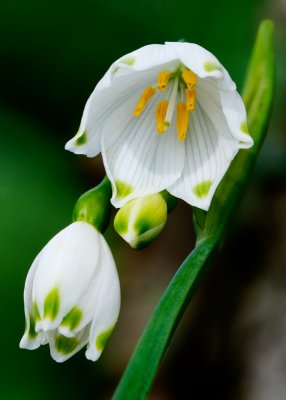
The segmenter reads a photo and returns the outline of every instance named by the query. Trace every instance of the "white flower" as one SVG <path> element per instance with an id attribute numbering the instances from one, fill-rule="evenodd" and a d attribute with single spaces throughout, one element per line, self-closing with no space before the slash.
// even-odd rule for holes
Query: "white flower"
<path id="1" fill-rule="evenodd" d="M 77 154 L 85 154 L 90 157 L 96 156 L 101 150 L 107 174 L 112 184 L 113 190 L 112 202 L 114 206 L 120 207 L 133 198 L 151 194 L 167 189 L 170 193 L 194 206 L 207 210 L 217 187 L 239 149 L 252 147 L 253 141 L 248 133 L 245 107 L 227 71 L 211 53 L 196 44 L 168 42 L 164 45 L 149 45 L 139 49 L 117 60 L 110 68 L 96 87 L 86 104 L 79 130 L 75 137 L 66 144 L 66 148 Z"/>
<path id="2" fill-rule="evenodd" d="M 46 245 L 33 262 L 26 279 L 24 294 L 26 329 L 20 344 L 20 348 L 35 349 L 44 344 L 49 343 L 51 355 L 56 362 L 64 362 L 87 344 L 86 358 L 94 361 L 98 359 L 109 336 L 117 320 L 120 307 L 120 288 L 117 272 L 112 255 L 104 238 L 93 226 L 85 222 L 78 221 L 73 223 L 59 233 Z"/>

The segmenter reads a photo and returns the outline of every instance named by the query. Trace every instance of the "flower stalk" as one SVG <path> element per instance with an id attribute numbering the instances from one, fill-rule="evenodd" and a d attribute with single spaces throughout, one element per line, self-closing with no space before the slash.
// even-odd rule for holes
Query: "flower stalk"
<path id="1" fill-rule="evenodd" d="M 108 226 L 110 218 L 111 207 L 110 203 L 111 193 L 112 195 L 111 185 L 109 180 L 106 176 L 100 184 L 86 192 L 78 199 L 75 205 L 73 212 L 73 221 L 83 221 L 88 223 L 94 226 L 99 232 L 103 233 Z"/>

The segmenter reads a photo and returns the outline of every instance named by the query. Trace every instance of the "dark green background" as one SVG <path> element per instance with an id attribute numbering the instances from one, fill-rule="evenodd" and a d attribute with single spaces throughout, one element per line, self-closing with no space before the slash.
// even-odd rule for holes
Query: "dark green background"
<path id="1" fill-rule="evenodd" d="M 94 364 L 84 359 L 83 352 L 61 366 L 50 359 L 47 348 L 29 352 L 17 348 L 24 326 L 22 293 L 26 274 L 36 254 L 53 235 L 69 223 L 73 204 L 83 191 L 95 185 L 103 173 L 100 161 L 87 160 L 64 151 L 64 144 L 77 130 L 85 102 L 96 83 L 115 59 L 143 45 L 182 39 L 200 44 L 215 54 L 228 70 L 240 89 L 259 21 L 265 17 L 273 17 L 277 21 L 276 40 L 278 59 L 278 87 L 270 136 L 261 157 L 252 189 L 245 202 L 238 231 L 245 234 L 252 222 L 257 230 L 257 198 L 262 210 L 268 210 L 274 197 L 265 205 L 263 199 L 270 194 L 285 194 L 285 143 L 283 105 L 285 108 L 285 78 L 282 72 L 286 63 L 282 56 L 285 52 L 283 24 L 285 20 L 279 10 L 279 3 L 254 0 L 244 0 L 237 2 L 206 0 L 202 2 L 194 1 L 95 1 L 26 1 L 2 0 L 0 8 L 0 52 L 1 56 L 0 91 L 0 222 L 1 308 L 0 399 L 102 399 L 109 398 L 142 328 L 165 285 L 193 244 L 190 224 L 191 220 L 189 209 L 182 203 L 171 217 L 166 231 L 156 245 L 140 253 L 130 250 L 110 231 L 108 236 L 119 267 L 123 293 L 122 315 L 114 336 L 99 362 Z M 234 398 L 241 383 L 224 353 L 217 352 L 215 362 L 204 355 L 204 346 L 218 334 L 205 336 L 205 341 L 195 348 L 185 342 L 190 323 L 185 321 L 177 339 L 177 345 L 172 349 L 151 397 L 155 399 L 187 399 L 191 386 L 196 398 L 208 398 L 213 389 L 220 394 L 220 399 Z M 191 329 L 209 329 L 210 321 L 201 321 L 192 316 Z M 225 256 L 229 261 L 236 257 L 237 248 L 228 245 Z M 159 267 L 166 250 L 169 255 L 169 265 Z M 218 377 L 232 370 L 226 382 Z M 189 375 L 195 372 L 195 380 L 190 387 Z M 223 266 L 218 266 L 218 277 L 222 277 Z M 213 301 L 201 294 L 204 304 Z M 223 318 L 218 318 L 217 324 L 223 327 Z M 215 279 L 209 279 L 206 285 L 212 286 Z M 224 309 L 218 305 L 214 315 Z M 253 271 L 258 271 L 258 265 L 253 265 Z M 190 358 L 184 357 L 189 348 Z M 254 274 L 246 275 L 252 281 Z"/>

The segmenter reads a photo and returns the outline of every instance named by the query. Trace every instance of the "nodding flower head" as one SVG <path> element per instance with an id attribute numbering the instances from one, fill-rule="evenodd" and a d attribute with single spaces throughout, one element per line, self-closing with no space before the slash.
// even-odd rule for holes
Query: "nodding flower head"
<path id="1" fill-rule="evenodd" d="M 98 359 L 110 334 L 115 326 L 118 317 L 120 306 L 120 289 L 118 277 L 113 257 L 103 236 L 98 230 L 88 223 L 82 221 L 78 221 L 73 223 L 56 235 L 43 249 L 36 258 L 29 271 L 26 280 L 24 294 L 24 300 L 26 327 L 24 335 L 20 343 L 20 348 L 35 349 L 44 344 L 49 343 L 51 355 L 56 362 L 64 362 L 87 344 L 86 357 L 94 361 Z"/>
<path id="2" fill-rule="evenodd" d="M 225 69 L 214 55 L 196 44 L 176 42 L 168 42 L 163 45 L 148 45 L 122 57 L 113 64 L 96 87 L 87 102 L 78 133 L 66 145 L 66 149 L 92 157 L 102 152 L 106 172 L 112 184 L 113 193 L 111 201 L 115 207 L 121 207 L 132 199 L 156 193 L 166 189 L 173 195 L 201 209 L 208 210 L 213 195 L 218 185 L 239 149 L 251 147 L 253 143 L 247 129 L 246 109 L 234 83 Z"/>

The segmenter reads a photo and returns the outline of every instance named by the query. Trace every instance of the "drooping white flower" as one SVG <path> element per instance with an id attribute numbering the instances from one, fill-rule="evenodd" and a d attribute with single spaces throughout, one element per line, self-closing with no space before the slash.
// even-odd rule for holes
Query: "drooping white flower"
<path id="1" fill-rule="evenodd" d="M 248 135 L 246 112 L 243 102 L 227 71 L 211 53 L 196 44 L 167 42 L 163 45 L 149 45 L 139 49 L 121 58 L 112 64 L 87 101 L 78 133 L 66 145 L 66 149 L 92 157 L 102 152 L 106 172 L 112 184 L 113 190 L 112 202 L 114 206 L 121 207 L 128 201 L 134 198 L 155 193 L 165 189 L 175 196 L 197 207 L 208 210 L 212 197 L 218 185 L 239 149 L 252 147 L 253 139 Z"/>
<path id="2" fill-rule="evenodd" d="M 64 362 L 87 344 L 86 357 L 94 361 L 98 359 L 109 336 L 113 329 L 118 317 L 120 306 L 120 289 L 118 275 L 112 255 L 104 238 L 93 226 L 85 222 L 78 221 L 73 223 L 59 233 L 46 245 L 33 262 L 26 279 L 24 294 L 24 299 L 26 326 L 25 332 L 20 344 L 20 348 L 35 349 L 44 344 L 49 343 L 51 355 L 56 362 Z"/>

